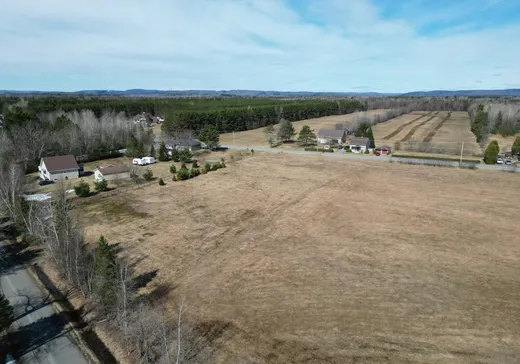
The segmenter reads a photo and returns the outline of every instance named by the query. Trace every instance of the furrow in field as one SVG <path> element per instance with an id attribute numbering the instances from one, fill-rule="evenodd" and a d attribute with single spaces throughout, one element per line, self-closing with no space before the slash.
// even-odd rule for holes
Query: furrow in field
<path id="1" fill-rule="evenodd" d="M 445 122 L 449 120 L 451 116 L 451 112 L 448 112 L 447 116 L 431 131 L 429 133 L 424 139 L 423 142 L 431 142 L 437 131 L 443 126 Z"/>
<path id="2" fill-rule="evenodd" d="M 381 139 L 386 140 L 387 140 L 392 138 L 401 132 L 404 128 L 421 119 L 422 118 L 427 116 L 431 114 L 431 112 L 427 113 L 429 114 L 423 115 L 422 115 L 404 124 L 403 124 L 391 133 Z"/>
<path id="3" fill-rule="evenodd" d="M 426 120 L 415 126 L 405 135 L 403 139 L 399 140 L 402 142 L 408 141 L 414 134 L 418 129 L 426 124 L 436 117 L 439 113 L 440 112 L 436 112 L 435 114 L 431 116 Z"/>

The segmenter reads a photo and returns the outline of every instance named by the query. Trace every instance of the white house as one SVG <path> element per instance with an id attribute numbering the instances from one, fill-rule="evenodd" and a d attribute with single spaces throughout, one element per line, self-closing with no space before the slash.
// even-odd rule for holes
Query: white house
<path id="1" fill-rule="evenodd" d="M 130 172 L 129 168 L 125 165 L 107 165 L 99 167 L 94 170 L 94 177 L 96 181 L 109 180 L 119 180 L 126 179 L 130 178 Z"/>
<path id="2" fill-rule="evenodd" d="M 65 156 L 43 157 L 38 168 L 39 174 L 40 179 L 45 180 L 53 180 L 51 181 L 74 179 L 79 178 L 79 167 L 74 156 L 72 155 L 67 155 Z"/>
<path id="3" fill-rule="evenodd" d="M 349 143 L 349 147 L 353 152 L 358 153 L 363 153 L 370 148 L 370 141 L 368 138 L 364 137 L 352 137 Z"/>
<path id="4" fill-rule="evenodd" d="M 346 138 L 346 134 L 345 130 L 329 129 L 320 129 L 318 132 L 317 140 L 317 144 L 320 145 L 327 144 L 325 145 L 334 144 L 341 144 L 346 141 L 345 140 Z"/>

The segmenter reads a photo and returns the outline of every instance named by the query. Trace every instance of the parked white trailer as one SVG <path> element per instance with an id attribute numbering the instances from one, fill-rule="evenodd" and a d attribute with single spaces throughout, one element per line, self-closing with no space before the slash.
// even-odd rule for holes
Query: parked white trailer
<path id="1" fill-rule="evenodd" d="M 144 161 L 147 164 L 152 164 L 156 162 L 156 161 L 154 157 L 144 157 L 140 160 Z"/>
<path id="2" fill-rule="evenodd" d="M 134 158 L 132 162 L 134 165 L 138 165 L 142 166 L 147 164 L 143 157 L 142 159 L 140 158 Z"/>

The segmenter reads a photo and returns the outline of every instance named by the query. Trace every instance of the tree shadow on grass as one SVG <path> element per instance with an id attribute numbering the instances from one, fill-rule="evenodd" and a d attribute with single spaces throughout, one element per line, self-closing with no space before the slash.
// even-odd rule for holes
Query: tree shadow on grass
<path id="1" fill-rule="evenodd" d="M 144 273 L 132 279 L 132 283 L 131 285 L 134 291 L 138 291 L 140 288 L 144 288 L 145 287 L 157 276 L 158 272 L 157 268 L 156 270 L 151 271 L 146 273 Z"/>

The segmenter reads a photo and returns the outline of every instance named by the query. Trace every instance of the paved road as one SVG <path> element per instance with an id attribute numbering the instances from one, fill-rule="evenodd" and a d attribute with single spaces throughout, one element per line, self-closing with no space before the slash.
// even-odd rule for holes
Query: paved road
<path id="1" fill-rule="evenodd" d="M 66 320 L 55 311 L 51 303 L 51 298 L 48 294 L 41 291 L 27 271 L 20 266 L 3 273 L 0 278 L 0 286 L 4 294 L 9 300 L 15 311 L 16 320 L 11 327 L 10 331 L 17 342 L 21 356 L 20 362 L 32 364 L 89 364 L 81 352 L 68 336 L 65 328 Z M 1 236 L 0 237 L 0 248 L 2 247 Z"/>
<path id="2" fill-rule="evenodd" d="M 252 149 L 258 151 L 276 153 L 281 153 L 305 155 L 320 155 L 328 157 L 338 157 L 362 160 L 372 160 L 384 162 L 390 162 L 390 157 L 380 157 L 372 155 L 359 154 L 355 153 L 346 153 L 342 150 L 338 150 L 333 153 L 321 153 L 301 150 L 293 149 L 272 148 L 258 147 L 227 145 L 222 145 L 221 147 L 232 149 L 237 149 L 241 150 Z M 474 166 L 479 169 L 496 170 L 505 170 L 509 171 L 512 170 L 512 166 L 498 165 L 489 165 L 481 163 Z M 406 158 L 398 157 L 400 158 L 393 157 L 393 161 L 414 162 L 427 161 L 423 159 Z M 454 165 L 458 165 L 458 161 L 454 160 Z M 516 168 L 516 172 L 520 172 L 520 168 Z"/>

